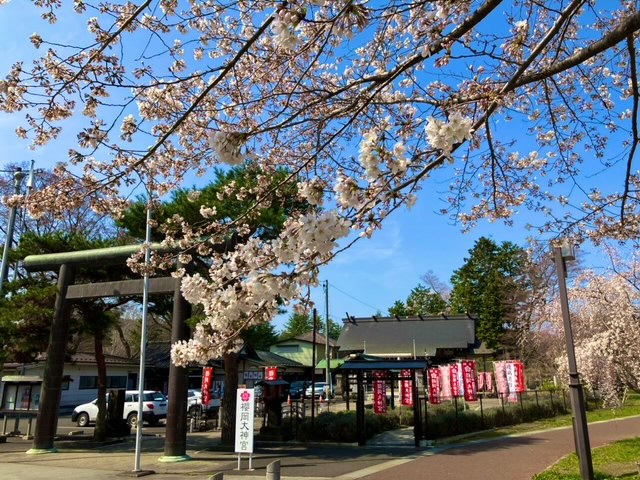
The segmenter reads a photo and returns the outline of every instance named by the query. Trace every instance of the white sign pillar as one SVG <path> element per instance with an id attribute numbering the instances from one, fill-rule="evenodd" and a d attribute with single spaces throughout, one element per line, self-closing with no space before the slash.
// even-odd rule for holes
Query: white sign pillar
<path id="1" fill-rule="evenodd" d="M 239 388 L 237 391 L 236 408 L 235 441 L 235 451 L 238 455 L 238 470 L 240 470 L 242 453 L 249 453 L 249 470 L 253 470 L 252 465 L 252 458 L 254 438 L 254 422 L 255 400 L 254 389 Z"/>

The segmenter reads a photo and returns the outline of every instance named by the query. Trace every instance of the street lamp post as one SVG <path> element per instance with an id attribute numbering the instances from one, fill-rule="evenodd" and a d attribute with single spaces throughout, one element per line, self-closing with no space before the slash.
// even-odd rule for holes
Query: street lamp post
<path id="1" fill-rule="evenodd" d="M 571 405 L 573 413 L 573 428 L 576 451 L 578 457 L 581 476 L 583 480 L 593 480 L 594 476 L 584 400 L 584 394 L 577 367 L 569 309 L 566 281 L 567 272 L 566 267 L 566 261 L 575 259 L 572 245 L 566 241 L 560 246 L 555 246 L 553 249 L 558 281 L 568 362 L 569 372 L 569 388 Z"/>
<path id="2" fill-rule="evenodd" d="M 10 209 L 5 241 L 0 270 L 0 293 L 2 292 L 3 284 L 7 278 L 9 259 L 9 255 L 12 244 L 17 211 L 17 208 L 14 204 Z M 26 175 L 21 168 L 17 168 L 14 174 L 14 194 L 19 196 L 22 182 Z"/>

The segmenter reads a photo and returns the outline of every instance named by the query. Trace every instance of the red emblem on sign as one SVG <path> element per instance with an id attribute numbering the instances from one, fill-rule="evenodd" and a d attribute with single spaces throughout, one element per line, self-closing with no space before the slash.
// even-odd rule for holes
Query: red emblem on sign
<path id="1" fill-rule="evenodd" d="M 251 398 L 251 394 L 247 391 L 246 390 L 242 392 L 240 396 L 242 401 L 244 402 L 248 402 Z"/>

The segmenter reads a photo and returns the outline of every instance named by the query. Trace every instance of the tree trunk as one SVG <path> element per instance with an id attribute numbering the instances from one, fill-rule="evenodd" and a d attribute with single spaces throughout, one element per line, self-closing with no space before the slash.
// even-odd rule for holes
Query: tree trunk
<path id="1" fill-rule="evenodd" d="M 131 358 L 132 354 L 131 349 L 131 347 L 125 335 L 121 325 L 116 323 L 115 327 L 117 331 L 120 340 L 125 352 L 125 357 L 127 358 Z"/>
<path id="2" fill-rule="evenodd" d="M 225 381 L 224 396 L 222 406 L 221 427 L 222 431 L 221 436 L 221 440 L 224 445 L 233 445 L 235 441 L 235 431 L 236 393 L 238 386 L 238 364 L 239 354 L 234 352 L 224 354 L 223 358 L 225 371 Z"/>
<path id="3" fill-rule="evenodd" d="M 106 387 L 107 377 L 106 364 L 103 349 L 103 332 L 100 330 L 94 334 L 94 340 L 96 364 L 97 365 L 98 391 L 97 401 L 98 411 L 94 433 L 94 440 L 99 441 L 105 441 L 107 432 L 106 424 L 106 414 L 107 410 L 106 401 L 107 390 Z"/>

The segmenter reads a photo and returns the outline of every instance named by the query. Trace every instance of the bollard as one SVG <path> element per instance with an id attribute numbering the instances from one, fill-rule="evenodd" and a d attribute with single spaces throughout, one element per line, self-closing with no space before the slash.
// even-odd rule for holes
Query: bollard
<path id="1" fill-rule="evenodd" d="M 196 424 L 196 420 L 194 416 L 192 416 L 190 420 L 190 433 L 193 433 L 195 430 Z"/>
<path id="2" fill-rule="evenodd" d="M 207 478 L 209 479 L 206 480 L 223 480 L 223 473 L 221 472 L 219 472 Z"/>
<path id="3" fill-rule="evenodd" d="M 280 468 L 281 470 L 280 460 L 277 460 L 267 465 L 266 474 L 266 480 L 280 480 Z"/>

